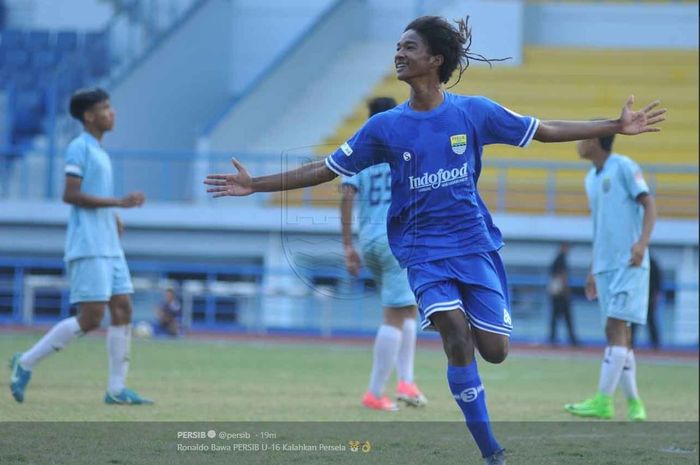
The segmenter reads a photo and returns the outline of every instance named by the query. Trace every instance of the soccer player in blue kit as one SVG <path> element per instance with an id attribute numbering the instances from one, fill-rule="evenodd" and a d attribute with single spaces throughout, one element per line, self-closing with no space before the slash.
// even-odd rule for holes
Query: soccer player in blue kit
<path id="1" fill-rule="evenodd" d="M 410 99 L 392 110 L 375 115 L 349 140 L 327 158 L 284 173 L 253 178 L 237 160 L 231 160 L 238 174 L 210 174 L 205 181 L 214 197 L 239 196 L 307 187 L 327 182 L 339 175 L 351 176 L 374 164 L 387 163 L 391 166 L 392 198 L 387 220 L 387 231 L 392 251 L 402 267 L 407 268 L 410 284 L 418 302 L 422 328 L 439 330 L 448 362 L 447 375 L 449 387 L 466 420 L 466 424 L 488 465 L 506 464 L 505 450 L 494 437 L 487 410 L 484 387 L 480 379 L 474 355 L 475 347 L 486 361 L 500 364 L 507 356 L 512 325 L 505 272 L 498 251 L 503 245 L 502 238 L 477 190 L 483 146 L 498 143 L 526 147 L 533 139 L 543 142 L 559 142 L 589 139 L 615 134 L 633 135 L 661 130 L 654 125 L 664 120 L 665 109 L 655 109 L 660 102 L 654 101 L 639 111 L 632 110 L 633 96 L 628 99 L 619 118 L 597 121 L 547 121 L 517 114 L 484 97 L 455 95 L 447 92 L 442 87 L 458 68 L 461 75 L 471 59 L 481 58 L 470 52 L 471 34 L 466 21 L 459 21 L 457 28 L 441 17 L 425 16 L 413 20 L 405 29 L 398 42 L 394 61 L 397 78 L 410 86 Z"/>

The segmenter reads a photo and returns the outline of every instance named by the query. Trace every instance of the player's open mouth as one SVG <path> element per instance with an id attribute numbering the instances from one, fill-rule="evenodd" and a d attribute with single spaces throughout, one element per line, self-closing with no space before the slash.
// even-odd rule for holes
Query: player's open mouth
<path id="1" fill-rule="evenodd" d="M 408 66 L 408 65 L 404 63 L 399 63 L 401 64 L 396 64 L 395 66 L 396 72 L 401 71 L 407 68 Z"/>

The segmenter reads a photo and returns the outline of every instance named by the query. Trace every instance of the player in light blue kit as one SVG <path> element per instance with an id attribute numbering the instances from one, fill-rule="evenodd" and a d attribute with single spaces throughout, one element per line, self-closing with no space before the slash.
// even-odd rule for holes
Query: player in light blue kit
<path id="1" fill-rule="evenodd" d="M 457 29 L 444 18 L 425 16 L 410 22 L 398 42 L 394 61 L 397 78 L 410 86 L 410 99 L 392 110 L 375 115 L 349 140 L 327 158 L 284 173 L 252 178 L 237 160 L 232 160 L 238 174 L 210 174 L 205 181 L 214 197 L 237 196 L 307 187 L 327 182 L 339 175 L 352 176 L 373 165 L 387 163 L 391 166 L 392 199 L 388 214 L 388 236 L 392 251 L 402 267 L 408 268 L 408 277 L 419 307 L 423 327 L 439 330 L 448 361 L 447 378 L 451 392 L 464 415 L 467 426 L 488 465 L 506 464 L 505 452 L 492 432 L 486 404 L 484 387 L 480 379 L 474 354 L 475 347 L 486 361 L 499 364 L 507 357 L 512 323 L 505 272 L 498 251 L 504 244 L 477 189 L 482 164 L 481 157 L 484 145 L 500 143 L 524 147 L 534 139 L 543 142 L 559 142 L 596 138 L 619 133 L 631 135 L 660 130 L 652 126 L 663 120 L 664 109 L 654 110 L 658 102 L 651 103 L 640 111 L 632 111 L 633 98 L 628 99 L 619 118 L 602 121 L 541 121 L 529 116 L 521 116 L 484 97 L 454 95 L 441 88 L 458 68 L 461 75 L 471 59 L 481 58 L 469 52 L 471 34 L 465 21 L 459 21 Z"/>
<path id="2" fill-rule="evenodd" d="M 130 275 L 119 238 L 124 226 L 113 207 L 132 208 L 144 204 L 144 195 L 137 192 L 120 199 L 114 197 L 112 168 L 109 156 L 100 144 L 104 134 L 113 128 L 115 116 L 107 93 L 98 87 L 76 91 L 70 100 L 70 114 L 84 125 L 84 131 L 68 145 L 65 157 L 65 185 L 63 200 L 72 206 L 67 232 L 64 258 L 70 280 L 70 303 L 78 305 L 78 315 L 63 320 L 57 324 L 27 352 L 15 354 L 11 361 L 11 392 L 17 402 L 23 402 L 32 371 L 38 362 L 63 348 L 77 337 L 99 327 L 104 316 L 105 306 L 109 307 L 111 318 L 106 337 L 109 365 L 108 387 L 104 400 L 107 404 L 123 404 L 136 405 L 153 403 L 124 386 L 129 364 L 132 304 L 130 296 L 133 292 Z"/>
<path id="3" fill-rule="evenodd" d="M 375 338 L 372 370 L 368 389 L 362 400 L 362 404 L 371 409 L 393 411 L 398 409 L 397 404 L 384 395 L 385 386 L 392 371 L 396 366 L 398 381 L 396 392 L 397 399 L 411 406 L 425 406 L 427 399 L 414 382 L 414 357 L 416 341 L 416 302 L 408 283 L 406 271 L 399 266 L 389 247 L 386 229 L 386 218 L 391 199 L 391 174 L 389 165 L 385 163 L 373 166 L 352 177 L 342 177 L 341 219 L 346 266 L 353 276 L 358 276 L 361 263 L 360 256 L 354 247 L 352 238 L 353 202 L 359 205 L 359 241 L 362 259 L 371 272 L 381 294 L 384 322 L 379 328 Z M 379 97 L 371 100 L 368 105 L 370 116 L 394 108 L 397 102 L 391 97 Z"/>
<path id="4" fill-rule="evenodd" d="M 566 404 L 565 409 L 575 415 L 609 419 L 614 416 L 613 395 L 620 380 L 628 402 L 628 419 L 641 422 L 646 419 L 645 407 L 638 394 L 636 378 L 636 363 L 632 348 L 631 323 L 646 324 L 649 292 L 649 261 L 648 246 L 656 216 L 655 202 L 645 181 L 640 167 L 630 158 L 612 152 L 613 135 L 581 141 L 577 145 L 579 155 L 594 165 L 586 176 L 585 185 L 593 221 L 593 261 L 586 285 L 586 296 L 590 299 L 598 298 L 605 326 L 607 344 L 600 372 L 598 392 L 594 397 L 578 404 Z"/>

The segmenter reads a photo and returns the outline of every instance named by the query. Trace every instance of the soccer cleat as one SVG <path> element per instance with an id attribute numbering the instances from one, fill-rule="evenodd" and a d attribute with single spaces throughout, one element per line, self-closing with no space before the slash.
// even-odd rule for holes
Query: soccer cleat
<path id="1" fill-rule="evenodd" d="M 383 396 L 379 398 L 369 391 L 363 396 L 362 403 L 365 407 L 376 410 L 389 411 L 395 411 L 399 410 L 398 406 L 393 402 L 386 396 Z"/>
<path id="2" fill-rule="evenodd" d="M 645 421 L 647 417 L 645 408 L 641 398 L 636 399 L 630 399 L 628 402 L 628 416 L 629 420 L 634 421 Z"/>
<path id="3" fill-rule="evenodd" d="M 397 386 L 396 391 L 396 396 L 399 401 L 404 401 L 408 406 L 419 407 L 427 405 L 427 399 L 419 389 L 415 383 L 409 383 L 402 381 L 400 381 Z"/>
<path id="4" fill-rule="evenodd" d="M 611 419 L 614 414 L 613 397 L 608 395 L 599 393 L 594 397 L 586 400 L 580 403 L 574 404 L 565 404 L 565 410 L 574 415 L 586 417 L 595 417 L 603 419 Z"/>
<path id="5" fill-rule="evenodd" d="M 154 403 L 154 401 L 149 399 L 140 397 L 137 393 L 125 387 L 119 394 L 115 395 L 107 392 L 104 399 L 105 403 L 111 405 L 149 405 Z"/>
<path id="6" fill-rule="evenodd" d="M 507 465 L 506 459 L 505 450 L 502 450 L 490 456 L 485 458 L 485 465 Z"/>
<path id="7" fill-rule="evenodd" d="M 24 392 L 31 378 L 31 370 L 27 370 L 21 367 L 19 361 L 22 354 L 20 353 L 15 353 L 11 359 L 9 364 L 11 370 L 10 387 L 12 395 L 18 403 L 22 403 L 24 399 Z"/>

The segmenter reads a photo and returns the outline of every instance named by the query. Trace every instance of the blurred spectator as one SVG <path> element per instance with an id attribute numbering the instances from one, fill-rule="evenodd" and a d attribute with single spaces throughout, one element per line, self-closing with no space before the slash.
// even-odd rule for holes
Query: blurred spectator
<path id="1" fill-rule="evenodd" d="M 561 243 L 560 250 L 550 268 L 550 281 L 548 287 L 548 292 L 551 298 L 551 305 L 550 328 L 549 338 L 550 344 L 556 344 L 557 321 L 563 317 L 567 327 L 570 345 L 574 346 L 578 345 L 573 326 L 571 311 L 571 299 L 570 290 L 568 282 L 568 269 L 566 257 L 570 248 L 569 243 Z"/>
<path id="2" fill-rule="evenodd" d="M 648 301 L 647 324 L 649 335 L 649 340 L 652 347 L 657 351 L 660 346 L 660 341 L 659 334 L 656 322 L 656 311 L 659 299 L 662 289 L 662 274 L 656 259 L 650 255 L 649 258 L 650 271 L 649 282 L 649 296 Z M 632 324 L 631 344 L 634 348 L 636 334 L 639 324 Z"/>
<path id="3" fill-rule="evenodd" d="M 168 288 L 165 292 L 163 300 L 156 309 L 156 333 L 165 334 L 176 336 L 180 333 L 180 322 L 182 314 L 181 304 L 177 298 L 173 288 Z"/>

